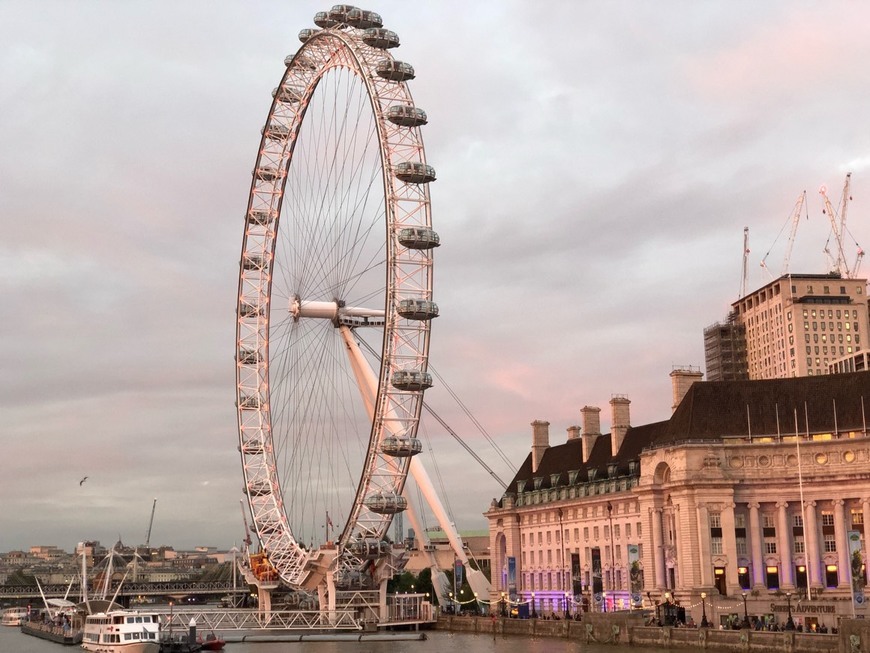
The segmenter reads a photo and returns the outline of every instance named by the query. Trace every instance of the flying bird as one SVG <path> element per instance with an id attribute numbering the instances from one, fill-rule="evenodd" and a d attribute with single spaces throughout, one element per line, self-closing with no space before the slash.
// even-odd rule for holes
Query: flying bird
<path id="1" fill-rule="evenodd" d="M 79 481 L 79 485 L 82 486 L 82 484 L 90 477 L 86 476 Z"/>

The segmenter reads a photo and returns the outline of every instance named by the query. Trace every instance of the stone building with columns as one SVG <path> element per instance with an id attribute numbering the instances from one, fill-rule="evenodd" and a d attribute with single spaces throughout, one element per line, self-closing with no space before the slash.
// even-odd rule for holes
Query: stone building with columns
<path id="1" fill-rule="evenodd" d="M 650 607 L 669 598 L 679 601 L 700 622 L 702 592 L 711 621 L 746 613 L 785 622 L 786 603 L 798 620 L 835 626 L 837 617 L 864 613 L 863 602 L 853 602 L 853 584 L 861 592 L 866 579 L 864 523 L 870 523 L 870 451 L 864 405 L 870 401 L 870 372 L 750 381 L 700 382 L 701 373 L 690 369 L 671 372 L 674 402 L 669 420 L 632 427 L 627 396 L 612 397 L 610 434 L 600 433 L 600 408 L 587 406 L 581 410 L 582 426 L 568 426 L 566 442 L 550 445 L 548 422 L 532 422 L 532 450 L 504 493 L 488 510 L 494 601 L 504 592 L 516 601 L 533 601 L 537 613 Z"/>

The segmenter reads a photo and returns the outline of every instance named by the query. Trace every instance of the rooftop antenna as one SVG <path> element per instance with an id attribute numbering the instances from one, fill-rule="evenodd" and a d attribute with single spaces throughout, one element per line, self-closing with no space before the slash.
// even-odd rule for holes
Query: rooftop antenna
<path id="1" fill-rule="evenodd" d="M 739 298 L 744 297 L 746 293 L 747 275 L 747 268 L 748 256 L 750 252 L 748 245 L 748 235 L 749 229 L 747 225 L 744 229 L 743 248 L 742 271 L 740 293 Z"/>

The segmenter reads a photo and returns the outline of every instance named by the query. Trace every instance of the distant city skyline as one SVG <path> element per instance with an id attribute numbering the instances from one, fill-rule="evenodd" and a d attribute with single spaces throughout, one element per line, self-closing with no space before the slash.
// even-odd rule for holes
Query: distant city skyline
<path id="1" fill-rule="evenodd" d="M 417 69 L 410 90 L 430 119 L 423 132 L 428 160 L 439 174 L 432 188 L 433 222 L 442 239 L 435 263 L 435 298 L 442 312 L 432 330 L 431 363 L 517 467 L 529 453 L 532 420 L 549 420 L 552 443 L 560 442 L 585 405 L 606 406 L 614 392 L 630 397 L 633 423 L 644 424 L 669 417 L 672 366 L 704 366 L 703 328 L 725 317 L 740 288 L 744 226 L 750 227 L 749 290 L 771 280 L 758 264 L 769 250 L 768 267 L 778 271 L 786 246 L 782 232 L 800 191 L 807 190 L 809 219 L 801 219 L 789 269 L 797 273 L 824 273 L 828 223 L 817 190 L 824 183 L 836 206 L 846 172 L 852 172 L 851 242 L 870 244 L 870 119 L 866 111 L 867 67 L 869 6 L 778 1 L 735 6 L 729 2 L 640 4 L 481 2 L 414 6 L 392 0 L 371 6 L 402 39 L 397 55 Z M 286 55 L 297 51 L 297 33 L 329 4 L 159 2 L 36 4 L 15 0 L 0 5 L 1 186 L 3 190 L 2 295 L 0 406 L 3 448 L 0 552 L 40 543 L 70 549 L 83 539 L 144 544 L 153 498 L 158 498 L 150 544 L 231 546 L 245 538 L 234 395 L 234 307 L 244 209 L 259 136 Z M 482 514 L 503 489 L 436 424 L 425 425 L 423 463 L 437 480 L 460 529 L 486 528 Z M 514 475 L 437 384 L 426 399 L 506 481 Z"/>

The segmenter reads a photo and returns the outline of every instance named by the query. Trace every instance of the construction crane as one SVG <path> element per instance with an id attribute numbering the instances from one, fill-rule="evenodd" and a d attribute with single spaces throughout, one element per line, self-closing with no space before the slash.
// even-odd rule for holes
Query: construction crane
<path id="1" fill-rule="evenodd" d="M 743 251 L 741 287 L 739 298 L 744 297 L 746 293 L 747 277 L 747 272 L 748 256 L 750 252 L 748 245 L 748 236 L 749 228 L 744 226 Z"/>
<path id="2" fill-rule="evenodd" d="M 857 278 L 859 269 L 863 258 L 865 253 L 863 249 L 859 245 L 858 247 L 856 259 L 851 269 L 849 278 Z"/>
<path id="3" fill-rule="evenodd" d="M 788 218 L 776 238 L 773 245 L 774 247 L 790 222 L 791 227 L 787 246 L 782 268 L 781 276 L 787 275 L 789 269 L 791 256 L 802 211 L 806 214 L 806 191 L 803 191 L 799 196 Z M 775 278 L 766 262 L 771 253 L 772 248 L 765 254 L 760 264 L 763 269 L 767 272 L 771 279 Z"/>
<path id="4" fill-rule="evenodd" d="M 840 215 L 840 230 L 841 238 L 844 239 L 848 230 L 846 223 L 847 206 L 852 200 L 850 185 L 851 173 L 847 173 L 846 180 L 844 186 Z M 864 249 L 855 241 L 855 245 L 857 249 L 856 258 L 851 268 L 847 268 L 847 278 L 853 279 L 857 277 L 861 262 L 864 256 Z M 844 257 L 844 265 L 846 264 Z"/>
<path id="5" fill-rule="evenodd" d="M 146 535 L 145 546 L 146 552 L 150 551 L 150 540 L 153 524 L 154 517 L 156 508 L 157 498 L 154 498 L 150 517 L 149 524 Z"/>
<path id="6" fill-rule="evenodd" d="M 790 259 L 801 215 L 801 211 L 806 205 L 806 191 L 804 190 L 800 195 L 795 204 L 792 214 L 792 224 L 783 265 L 782 270 L 782 277 L 788 273 L 790 264 Z"/>
<path id="7" fill-rule="evenodd" d="M 247 518 L 247 514 L 244 503 L 244 500 L 240 500 L 240 506 L 241 508 L 244 526 L 245 537 L 243 541 L 244 545 L 244 552 L 247 557 L 250 548 L 252 544 L 251 531 L 248 524 Z"/>
<path id="8" fill-rule="evenodd" d="M 832 271 L 838 273 L 843 278 L 853 278 L 863 256 L 863 251 L 860 247 L 857 259 L 853 267 L 854 271 L 847 266 L 843 245 L 843 239 L 846 229 L 846 222 L 848 203 L 851 199 L 850 188 L 851 172 L 846 175 L 839 213 L 839 223 L 827 193 L 827 187 L 823 184 L 819 190 L 825 206 L 823 212 L 827 215 L 831 225 L 831 229 L 835 240 L 836 256 L 832 255 L 829 248 L 830 236 L 825 246 L 824 251 L 828 258 Z"/>

